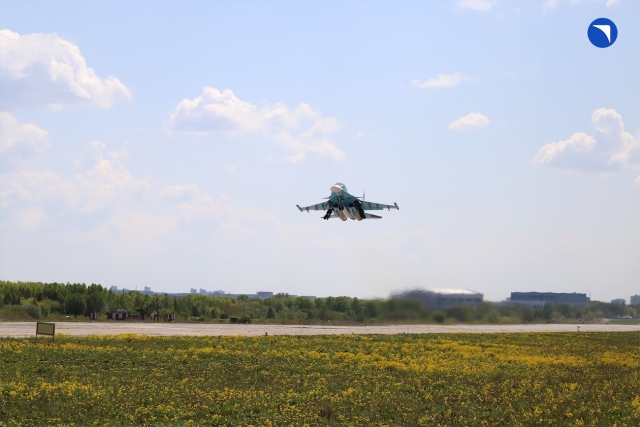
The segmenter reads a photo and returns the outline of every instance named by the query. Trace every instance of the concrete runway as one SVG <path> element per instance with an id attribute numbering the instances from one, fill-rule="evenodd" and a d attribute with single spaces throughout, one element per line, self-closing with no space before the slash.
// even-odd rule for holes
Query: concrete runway
<path id="1" fill-rule="evenodd" d="M 580 332 L 605 332 L 640 331 L 640 325 L 580 324 L 488 325 L 456 325 L 452 326 L 436 325 L 355 326 L 276 325 L 251 324 L 247 325 L 232 324 L 157 323 L 110 322 L 56 322 L 56 333 L 63 333 L 77 336 L 133 333 L 142 335 L 167 336 L 263 336 L 266 332 L 270 335 L 325 335 L 348 334 L 395 334 L 408 333 L 412 334 L 435 333 L 477 333 L 536 332 L 576 332 L 579 326 Z M 0 337 L 29 337 L 35 335 L 36 322 L 0 322 Z"/>

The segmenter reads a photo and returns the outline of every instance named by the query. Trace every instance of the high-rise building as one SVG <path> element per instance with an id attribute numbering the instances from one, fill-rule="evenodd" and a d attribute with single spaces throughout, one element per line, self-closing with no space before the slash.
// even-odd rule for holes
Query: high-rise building
<path id="1" fill-rule="evenodd" d="M 190 291 L 191 294 L 197 294 L 197 289 L 193 288 L 191 288 Z"/>
<path id="2" fill-rule="evenodd" d="M 619 299 L 615 299 L 611 300 L 611 303 L 614 304 L 618 304 L 625 305 L 626 303 L 625 299 L 621 298 L 617 298 Z"/>
<path id="3" fill-rule="evenodd" d="M 111 286 L 110 289 L 112 291 L 117 292 L 118 289 L 117 286 Z"/>
<path id="4" fill-rule="evenodd" d="M 640 294 L 638 295 L 634 295 L 630 297 L 630 305 L 639 305 L 640 303 Z"/>

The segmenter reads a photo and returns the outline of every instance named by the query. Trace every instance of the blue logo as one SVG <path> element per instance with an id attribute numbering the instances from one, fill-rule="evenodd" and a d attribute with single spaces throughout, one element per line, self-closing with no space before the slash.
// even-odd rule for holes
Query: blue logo
<path id="1" fill-rule="evenodd" d="M 617 40 L 618 32 L 616 25 L 610 20 L 606 18 L 598 18 L 589 25 L 588 32 L 588 38 L 593 45 L 599 48 L 606 48 L 612 45 Z"/>

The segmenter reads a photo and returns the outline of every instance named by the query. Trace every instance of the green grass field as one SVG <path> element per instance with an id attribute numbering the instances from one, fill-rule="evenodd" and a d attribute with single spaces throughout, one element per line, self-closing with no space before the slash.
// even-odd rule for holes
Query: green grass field
<path id="1" fill-rule="evenodd" d="M 505 426 L 640 426 L 640 332 L 620 333 L 447 334 L 371 336 L 186 337 L 156 338 L 128 335 L 101 337 L 56 337 L 55 342 L 33 344 L 33 339 L 0 339 L 0 425 L 270 425 Z"/>

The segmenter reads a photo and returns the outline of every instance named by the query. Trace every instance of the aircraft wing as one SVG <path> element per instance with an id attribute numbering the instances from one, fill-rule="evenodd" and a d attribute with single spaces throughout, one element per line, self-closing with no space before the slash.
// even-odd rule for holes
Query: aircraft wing
<path id="1" fill-rule="evenodd" d="M 360 201 L 363 210 L 383 210 L 385 209 L 390 210 L 392 209 L 399 210 L 399 208 L 397 204 L 391 205 L 382 204 L 365 201 Z"/>
<path id="2" fill-rule="evenodd" d="M 304 211 L 308 212 L 312 211 L 316 211 L 320 210 L 321 211 L 325 211 L 329 209 L 329 205 L 325 202 L 326 203 L 320 203 L 318 204 L 305 207 L 301 207 L 298 205 L 296 205 L 298 209 L 302 212 Z"/>

